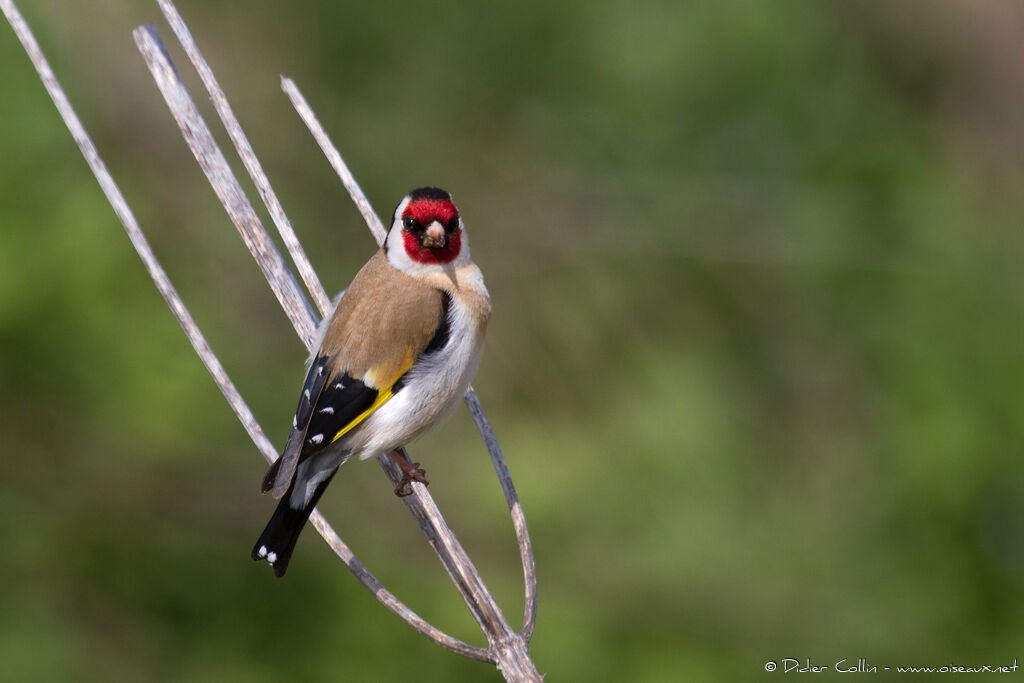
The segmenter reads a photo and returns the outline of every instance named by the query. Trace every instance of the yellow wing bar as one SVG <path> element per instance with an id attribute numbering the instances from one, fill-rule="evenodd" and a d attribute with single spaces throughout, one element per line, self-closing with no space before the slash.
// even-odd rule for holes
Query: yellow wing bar
<path id="1" fill-rule="evenodd" d="M 410 351 L 406 355 L 400 371 L 391 381 L 387 387 L 380 389 L 378 395 L 371 405 L 336 433 L 331 440 L 331 444 L 356 427 L 366 419 L 394 395 L 393 388 L 395 384 L 411 367 L 414 361 L 414 354 Z M 375 374 L 372 370 L 368 375 Z"/>
<path id="2" fill-rule="evenodd" d="M 332 439 L 332 443 L 350 431 L 362 422 L 393 396 L 392 387 L 388 388 L 380 392 L 372 404 L 364 411 L 357 416 L 337 433 Z"/>

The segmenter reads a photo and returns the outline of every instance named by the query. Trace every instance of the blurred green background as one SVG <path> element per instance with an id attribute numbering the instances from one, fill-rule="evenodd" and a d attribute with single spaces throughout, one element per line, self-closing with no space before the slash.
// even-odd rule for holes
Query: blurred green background
<path id="1" fill-rule="evenodd" d="M 764 663 L 788 657 L 823 665 L 865 657 L 877 666 L 1011 664 L 1024 656 L 1024 59 L 1024 6 L 1017 2 L 657 2 L 377 3 L 180 1 L 179 7 L 218 76 L 329 291 L 341 290 L 374 247 L 353 206 L 278 87 L 279 73 L 295 78 L 381 214 L 414 186 L 435 183 L 455 193 L 496 304 L 487 351 L 475 384 L 506 452 L 536 544 L 541 608 L 531 653 L 551 681 L 743 681 L 767 678 Z M 7 681 L 494 681 L 495 670 L 440 650 L 381 608 L 309 530 L 284 581 L 247 557 L 274 504 L 257 490 L 264 466 L 149 280 L 9 27 L 0 30 L 0 634 L 0 679 Z M 21 8 L 176 285 L 272 439 L 282 445 L 303 373 L 303 350 L 182 141 L 131 40 L 135 25 L 155 23 L 212 125 L 215 116 L 156 7 L 146 0 L 24 0 Z M 413 609 L 458 637 L 484 644 L 468 612 L 375 463 L 347 464 L 321 506 L 361 559 Z M 466 411 L 412 449 L 429 471 L 433 493 L 514 623 L 521 618 L 521 577 L 511 526 L 489 461 Z"/>

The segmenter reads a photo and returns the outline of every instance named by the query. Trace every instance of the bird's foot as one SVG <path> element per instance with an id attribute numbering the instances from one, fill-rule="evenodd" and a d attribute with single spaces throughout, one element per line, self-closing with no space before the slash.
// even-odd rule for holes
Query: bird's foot
<path id="1" fill-rule="evenodd" d="M 394 490 L 395 495 L 399 497 L 405 497 L 412 494 L 413 490 L 411 485 L 414 480 L 428 486 L 429 482 L 425 476 L 425 471 L 420 467 L 420 463 L 413 463 L 408 460 L 403 451 L 396 450 L 391 452 L 390 454 L 402 471 L 403 476 Z"/>
<path id="2" fill-rule="evenodd" d="M 412 494 L 413 490 L 411 484 L 413 481 L 417 481 L 425 485 L 429 485 L 429 481 L 425 478 L 425 471 L 419 465 L 419 463 L 410 463 L 406 462 L 406 467 L 403 467 L 403 476 L 399 483 L 394 490 L 395 495 L 399 497 L 404 497 Z"/>

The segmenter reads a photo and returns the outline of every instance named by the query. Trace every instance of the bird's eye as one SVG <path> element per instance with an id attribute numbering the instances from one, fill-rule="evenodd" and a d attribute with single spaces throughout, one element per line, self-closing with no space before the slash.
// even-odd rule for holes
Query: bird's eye
<path id="1" fill-rule="evenodd" d="M 405 230 L 410 231 L 414 229 L 417 225 L 417 221 L 411 217 L 407 216 L 403 218 L 403 225 Z"/>
<path id="2" fill-rule="evenodd" d="M 445 227 L 448 232 L 454 232 L 458 229 L 459 225 L 459 217 L 454 217 L 448 221 Z"/>

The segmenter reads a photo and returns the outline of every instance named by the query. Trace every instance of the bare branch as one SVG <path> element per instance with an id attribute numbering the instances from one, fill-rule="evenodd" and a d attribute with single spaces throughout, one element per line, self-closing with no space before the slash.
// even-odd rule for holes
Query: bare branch
<path id="1" fill-rule="evenodd" d="M 313 525 L 357 578 L 386 606 L 417 630 L 442 646 L 470 658 L 494 663 L 509 681 L 541 681 L 526 649 L 532 631 L 536 608 L 535 576 L 532 553 L 522 512 L 497 443 L 472 389 L 466 398 L 492 458 L 510 508 L 519 541 L 527 587 L 523 635 L 515 634 L 424 486 L 416 484 L 406 502 L 487 637 L 489 649 L 477 648 L 447 635 L 423 620 L 383 587 L 358 560 L 317 510 L 310 518 Z M 187 142 L 307 348 L 312 345 L 316 326 L 315 314 L 261 223 L 185 89 L 152 26 L 135 30 L 135 39 Z M 197 352 L 266 460 L 274 461 L 278 454 L 225 372 L 154 255 L 125 200 L 84 129 L 12 0 L 0 0 L 1 6 L 149 272 Z M 195 65 L 300 270 L 322 313 L 330 312 L 326 296 L 252 150 L 204 59 L 170 0 L 157 0 Z M 385 231 L 343 161 L 320 128 L 324 148 L 378 241 L 382 240 Z M 392 460 L 381 464 L 394 480 L 399 476 Z M 307 122 L 315 120 L 310 110 Z"/>
<path id="2" fill-rule="evenodd" d="M 178 320 L 192 345 L 259 450 L 271 461 L 277 457 L 277 450 L 266 436 L 242 397 L 231 381 L 155 256 L 132 211 L 77 115 L 34 37 L 12 0 L 0 0 L 0 6 L 29 56 L 46 89 L 118 217 L 156 286 Z"/>
<path id="3" fill-rule="evenodd" d="M 216 110 L 249 174 L 258 190 L 298 270 L 322 317 L 328 317 L 332 312 L 331 302 L 303 249 L 256 155 L 229 104 L 211 69 L 196 44 L 189 30 L 174 5 L 167 0 L 156 0 L 207 90 Z"/>
<path id="4" fill-rule="evenodd" d="M 423 619 L 383 586 L 373 575 L 356 557 L 317 509 L 310 517 L 310 521 L 330 547 L 356 577 L 382 604 L 420 633 L 446 649 L 477 661 L 493 662 L 493 658 L 489 650 L 468 644 L 441 631 Z"/>
<path id="5" fill-rule="evenodd" d="M 536 620 L 537 602 L 537 590 L 535 561 L 523 511 L 519 499 L 496 437 L 472 386 L 465 396 L 465 401 L 491 456 L 492 462 L 502 486 L 511 514 L 520 552 L 524 575 L 525 594 L 524 617 L 521 634 L 527 644 L 531 640 Z"/>
<path id="6" fill-rule="evenodd" d="M 0 0 L 0 6 L 21 41 L 62 117 L 121 222 L 151 277 L 209 372 L 256 445 L 269 463 L 277 459 L 277 450 L 267 437 L 210 347 L 167 275 L 159 263 L 125 199 L 69 102 L 27 25 L 11 0 Z M 419 632 L 452 651 L 478 661 L 491 661 L 487 650 L 467 644 L 440 631 L 424 620 L 383 587 L 356 557 L 319 512 L 315 511 L 310 520 L 319 533 L 357 578 L 384 604 Z"/>
<path id="7" fill-rule="evenodd" d="M 142 27 L 135 32 L 136 41 L 142 54 L 195 156 L 205 170 L 212 167 L 215 172 L 206 172 L 219 197 L 232 196 L 233 186 L 238 184 L 230 172 L 217 167 L 226 162 L 171 63 L 153 27 Z M 475 659 L 490 660 L 487 651 L 467 644 L 442 632 L 423 620 L 381 585 L 358 560 L 317 510 L 311 518 L 317 529 L 348 567 L 381 602 L 417 630 L 442 646 Z M 266 274 L 269 268 L 265 261 L 267 249 L 275 249 L 253 213 L 249 221 L 239 226 L 247 245 L 263 245 L 263 250 L 249 247 Z M 282 302 L 286 301 L 297 318 L 309 316 L 295 327 L 301 337 L 303 329 L 316 329 L 316 323 L 304 298 L 297 302 L 294 297 L 303 297 L 297 287 L 279 290 L 268 275 L 268 280 Z M 233 198 L 237 205 L 245 204 L 231 216 L 251 212 L 251 208 L 244 196 Z M 311 336 L 305 340 L 306 348 L 311 348 L 315 338 Z M 267 459 L 273 462 L 278 453 L 271 447 L 273 456 Z M 218 183 L 225 183 L 228 187 L 217 187 Z M 233 212 L 222 199 L 230 215 Z M 273 252 L 280 260 L 280 253 Z"/>
<path id="8" fill-rule="evenodd" d="M 282 76 L 281 82 L 282 88 L 305 123 L 339 177 L 362 216 L 378 245 L 382 244 L 386 236 L 386 230 L 378 216 L 372 207 L 349 169 L 303 96 L 291 79 Z"/>
<path id="9" fill-rule="evenodd" d="M 540 680 L 529 657 L 522 661 L 503 661 L 502 657 L 515 657 L 526 653 L 526 643 L 522 636 L 512 630 L 469 558 L 448 526 L 429 493 L 423 484 L 412 484 L 413 495 L 404 499 L 489 641 L 489 655 L 501 671 L 523 671 L 527 677 L 515 680 Z M 164 51 L 160 50 L 144 52 L 165 62 L 159 69 L 151 63 L 150 68 L 200 164 L 213 184 L 226 176 L 209 172 L 203 162 L 204 148 L 197 148 L 195 134 L 209 134 Z M 333 147 L 321 130 L 321 143 L 339 174 L 371 230 L 381 243 L 386 233 L 342 158 Z M 235 224 L 243 234 L 252 233 L 246 244 L 272 244 L 257 220 Z M 535 577 L 528 537 L 519 536 L 524 560 L 524 573 L 528 582 Z M 531 632 L 535 605 L 535 583 L 528 583 L 526 607 L 524 622 Z M 515 501 L 511 508 L 519 513 L 519 520 L 514 524 L 517 532 L 525 531 L 521 511 L 516 501 L 514 488 L 508 488 L 503 480 L 507 500 Z M 155 32 L 144 28 L 136 31 L 136 39 L 142 49 L 144 44 L 152 42 L 160 44 Z M 282 302 L 297 293 L 278 289 L 279 284 L 268 276 L 268 280 Z M 499 476 L 507 471 L 499 451 L 491 450 Z M 395 464 L 383 456 L 379 461 L 393 479 L 395 475 Z M 259 262 L 265 254 L 250 246 L 252 254 Z M 217 195 L 223 197 L 231 197 L 234 192 L 219 190 Z M 486 424 L 481 408 L 474 417 Z M 306 125 L 316 121 L 310 109 Z M 214 142 L 211 137 L 208 142 L 221 158 Z M 307 348 L 311 348 L 311 339 L 304 339 Z M 173 111 L 183 105 L 185 112 Z M 237 185 L 233 176 L 226 177 Z M 171 0 L 158 0 L 167 5 Z M 304 102 L 299 94 L 299 107 Z"/>
<path id="10" fill-rule="evenodd" d="M 144 26 L 134 32 L 135 39 L 159 88 L 207 178 L 250 251 L 259 255 L 257 261 L 286 314 L 308 348 L 316 337 L 315 315 L 262 224 L 196 107 L 184 88 L 153 26 Z"/>

